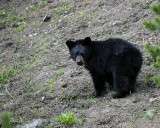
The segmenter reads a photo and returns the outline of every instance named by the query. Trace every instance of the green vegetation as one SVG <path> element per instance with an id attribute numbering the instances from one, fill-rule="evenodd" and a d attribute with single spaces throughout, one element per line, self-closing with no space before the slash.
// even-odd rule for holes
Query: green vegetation
<path id="1" fill-rule="evenodd" d="M 11 128 L 11 116 L 10 112 L 6 111 L 1 113 L 1 117 L 2 127 L 0 128 Z"/>
<path id="2" fill-rule="evenodd" d="M 126 19 L 122 19 L 116 22 L 117 25 L 122 25 L 126 23 L 128 21 Z"/>
<path id="3" fill-rule="evenodd" d="M 133 122 L 139 118 L 140 118 L 145 116 L 145 112 L 141 112 L 140 114 L 136 114 L 130 117 L 125 121 L 128 121 Z"/>
<path id="4" fill-rule="evenodd" d="M 71 100 L 76 97 L 76 92 L 75 94 L 74 90 L 66 91 L 62 90 L 60 94 L 58 94 L 58 97 L 61 99 L 66 99 L 70 101 Z"/>
<path id="5" fill-rule="evenodd" d="M 24 21 L 23 20 L 26 18 L 27 14 L 26 12 L 23 12 L 21 15 L 17 16 L 14 14 L 16 10 L 15 6 L 14 8 L 13 6 L 12 9 L 8 11 L 3 9 L 4 10 L 0 10 L 0 16 L 4 16 L 3 17 L 0 21 L 0 24 L 13 23 L 18 22 L 16 21 L 23 21 L 23 26 L 24 25 Z M 22 25 L 21 28 L 19 24 L 19 26 L 21 30 L 22 29 Z M 10 24 L 10 27 L 12 27 L 12 24 Z"/>
<path id="6" fill-rule="evenodd" d="M 126 121 L 134 122 L 139 118 L 145 117 L 143 118 L 148 119 L 152 119 L 155 115 L 157 113 L 160 111 L 160 108 L 156 109 L 150 109 L 147 111 L 143 111 L 139 114 L 136 114 L 126 119 Z"/>
<path id="7" fill-rule="evenodd" d="M 53 83 L 56 79 L 57 80 L 58 77 L 64 74 L 64 69 L 59 69 L 61 70 L 58 70 L 55 72 L 56 73 L 51 76 L 53 77 L 48 80 L 48 82 L 50 85 L 51 83 L 50 88 L 50 92 L 52 92 L 53 88 Z"/>
<path id="8" fill-rule="evenodd" d="M 23 30 L 26 26 L 26 22 L 23 21 L 23 24 L 19 25 L 17 31 L 19 32 Z"/>
<path id="9" fill-rule="evenodd" d="M 156 110 L 154 109 L 150 109 L 152 110 L 148 110 L 145 115 L 145 117 L 150 119 L 153 118 L 156 112 Z"/>
<path id="10" fill-rule="evenodd" d="M 13 66 L 11 67 L 9 67 L 8 70 L 4 70 L 1 72 L 0 73 L 0 83 L 8 83 L 8 81 L 12 79 L 10 78 L 15 74 L 15 70 Z"/>
<path id="11" fill-rule="evenodd" d="M 45 114 L 45 110 L 41 108 L 39 108 L 38 111 L 38 117 L 40 118 Z"/>
<path id="12" fill-rule="evenodd" d="M 73 8 L 72 4 L 69 3 L 72 3 L 68 0 L 61 0 L 60 3 L 61 3 L 60 6 L 54 9 L 53 8 L 53 12 L 54 12 L 58 15 L 60 15 L 58 16 L 64 15 L 70 12 Z"/>
<path id="13" fill-rule="evenodd" d="M 63 123 L 71 124 L 71 123 L 75 122 L 75 116 L 73 112 L 65 111 L 67 112 L 62 113 L 58 116 L 57 117 L 59 120 L 60 121 Z"/>
<path id="14" fill-rule="evenodd" d="M 36 22 L 38 21 L 34 22 L 34 26 L 37 27 L 38 27 L 38 22 Z"/>
<path id="15" fill-rule="evenodd" d="M 156 68 L 160 71 L 160 42 L 158 45 L 152 46 L 148 44 L 145 44 L 144 46 L 147 51 L 153 60 L 152 66 Z M 154 21 L 150 20 L 146 21 L 145 19 L 143 22 L 144 26 L 146 29 L 160 33 L 160 18 L 158 17 L 156 17 L 155 16 Z M 155 13 L 159 15 L 160 15 L 160 4 L 160 0 L 158 0 L 159 2 L 158 4 L 151 5 L 151 10 Z M 152 77 L 152 79 L 155 83 L 159 85 L 160 88 L 160 75 L 159 75 L 157 76 Z"/>

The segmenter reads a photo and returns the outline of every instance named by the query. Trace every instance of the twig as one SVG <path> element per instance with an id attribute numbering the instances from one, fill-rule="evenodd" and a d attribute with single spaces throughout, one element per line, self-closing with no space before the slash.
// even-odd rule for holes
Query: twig
<path id="1" fill-rule="evenodd" d="M 7 84 L 6 87 L 6 91 L 7 93 L 11 98 L 15 100 L 14 98 L 9 92 L 7 88 L 9 84 Z"/>

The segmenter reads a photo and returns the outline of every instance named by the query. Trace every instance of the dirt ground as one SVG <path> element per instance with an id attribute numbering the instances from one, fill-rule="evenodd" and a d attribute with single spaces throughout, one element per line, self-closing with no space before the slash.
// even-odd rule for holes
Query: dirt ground
<path id="1" fill-rule="evenodd" d="M 47 120 L 42 127 L 49 128 L 59 128 L 63 127 L 74 128 L 149 128 L 160 128 L 160 88 L 152 82 L 151 77 L 159 72 L 151 67 L 152 61 L 146 52 L 143 46 L 146 43 L 155 44 L 159 43 L 160 36 L 143 28 L 143 20 L 152 18 L 155 16 L 150 9 L 150 5 L 157 2 L 153 0 L 78 0 L 9 0 L 0 0 L 0 111 L 9 110 L 11 113 L 13 128 L 31 122 L 35 119 L 42 118 Z M 112 98 L 113 91 L 109 89 L 107 93 L 102 97 L 98 98 L 94 98 L 92 94 L 94 90 L 92 81 L 88 72 L 82 67 L 77 66 L 69 57 L 68 49 L 64 42 L 69 38 L 78 39 L 84 38 L 90 36 L 92 40 L 104 40 L 111 37 L 117 37 L 125 39 L 134 44 L 142 51 L 144 60 L 143 65 L 136 82 L 136 92 L 124 98 L 116 99 Z M 63 123 L 55 117 L 65 111 L 69 111 L 74 112 L 75 117 L 75 121 L 70 124 Z M 153 117 L 146 115 L 151 110 L 155 110 Z"/>

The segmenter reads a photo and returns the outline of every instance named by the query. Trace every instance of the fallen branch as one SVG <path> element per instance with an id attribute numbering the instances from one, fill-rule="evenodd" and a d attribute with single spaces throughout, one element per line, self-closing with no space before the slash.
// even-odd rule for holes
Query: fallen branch
<path id="1" fill-rule="evenodd" d="M 9 84 L 5 85 L 6 87 L 6 92 L 14 101 L 15 99 L 14 98 L 9 92 L 7 88 Z"/>

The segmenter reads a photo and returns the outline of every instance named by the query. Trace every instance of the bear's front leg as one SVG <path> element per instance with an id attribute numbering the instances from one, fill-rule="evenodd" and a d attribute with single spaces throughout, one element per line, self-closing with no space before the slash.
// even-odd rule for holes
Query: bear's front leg
<path id="1" fill-rule="evenodd" d="M 104 84 L 105 86 L 105 79 L 103 77 L 98 75 L 96 75 L 92 76 L 92 77 L 94 85 L 95 91 L 93 95 L 96 97 L 98 97 L 102 95 L 102 92 L 104 92 L 105 88 Z"/>

